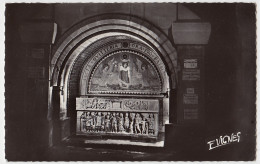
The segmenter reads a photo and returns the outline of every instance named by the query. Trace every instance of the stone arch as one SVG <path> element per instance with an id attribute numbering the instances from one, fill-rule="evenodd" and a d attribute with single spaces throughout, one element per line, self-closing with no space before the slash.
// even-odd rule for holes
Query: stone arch
<path id="1" fill-rule="evenodd" d="M 70 101 L 69 84 L 69 80 L 73 66 L 77 58 L 83 51 L 85 49 L 89 47 L 97 41 L 102 40 L 108 37 L 119 35 L 130 37 L 141 42 L 155 51 L 163 62 L 167 73 L 168 89 L 164 89 L 165 96 L 169 90 L 176 88 L 177 78 L 177 54 L 175 49 L 172 44 L 166 36 L 166 35 L 151 24 L 141 19 L 124 15 L 110 15 L 109 17 L 107 16 L 98 16 L 85 20 L 74 26 L 67 32 L 61 38 L 53 49 L 53 55 L 50 67 L 50 74 L 51 86 L 56 86 L 63 90 L 55 96 L 59 95 L 59 110 L 58 108 L 60 119 L 70 119 L 67 117 L 76 118 L 75 112 L 68 114 L 69 108 L 75 108 L 75 102 L 70 103 L 74 105 L 68 105 Z M 160 112 L 163 127 L 169 120 L 169 96 L 160 103 L 167 107 Z M 75 126 L 75 119 L 71 119 L 69 122 L 71 128 Z M 75 133 L 72 129 L 70 133 Z M 52 92 L 52 88 L 50 88 L 50 93 Z"/>
<path id="2" fill-rule="evenodd" d="M 77 52 L 73 52 L 74 48 L 78 46 L 82 42 L 86 39 L 85 45 L 89 45 L 96 40 L 109 35 L 109 32 L 120 32 L 135 37 L 140 38 L 144 40 L 160 54 L 165 63 L 167 71 L 171 79 L 171 88 L 175 88 L 177 77 L 176 79 L 177 61 L 177 54 L 175 49 L 172 44 L 169 40 L 164 33 L 159 30 L 154 26 L 146 21 L 132 16 L 122 15 L 101 15 L 103 16 L 98 16 L 87 19 L 76 25 L 67 32 L 65 34 L 56 45 L 54 48 L 54 53 L 51 62 L 50 74 L 51 84 L 54 86 L 60 86 L 61 82 L 65 78 L 61 78 L 62 74 L 66 76 L 64 72 L 65 65 L 68 63 L 72 63 L 73 59 L 73 54 L 79 53 L 84 47 L 79 46 Z"/>

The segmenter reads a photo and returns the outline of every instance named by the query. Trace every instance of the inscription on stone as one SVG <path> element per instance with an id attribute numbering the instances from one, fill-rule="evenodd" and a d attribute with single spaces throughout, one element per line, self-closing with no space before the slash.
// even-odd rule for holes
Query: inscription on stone
<path id="1" fill-rule="evenodd" d="M 197 60 L 198 59 L 184 59 L 184 68 L 197 68 L 198 67 Z"/>
<path id="2" fill-rule="evenodd" d="M 200 70 L 198 69 L 184 69 L 183 71 L 182 80 L 200 80 Z"/>
<path id="3" fill-rule="evenodd" d="M 184 58 L 183 63 L 182 80 L 193 81 L 201 80 L 200 79 L 200 69 L 198 63 L 198 59 L 185 59 Z"/>
<path id="4" fill-rule="evenodd" d="M 195 88 L 186 88 L 186 93 L 183 94 L 183 103 L 186 104 L 198 104 L 198 95 L 199 94 L 195 93 Z"/>

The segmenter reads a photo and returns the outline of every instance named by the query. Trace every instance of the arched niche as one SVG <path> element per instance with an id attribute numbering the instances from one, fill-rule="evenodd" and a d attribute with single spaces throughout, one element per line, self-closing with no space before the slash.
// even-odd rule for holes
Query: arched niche
<path id="1" fill-rule="evenodd" d="M 162 81 L 159 75 L 158 70 L 150 60 L 141 54 L 137 52 L 125 50 L 121 50 L 112 53 L 102 58 L 96 65 L 90 76 L 83 75 L 82 80 L 86 76 L 85 82 L 81 82 L 86 88 L 82 86 L 80 87 L 80 91 L 82 94 L 87 93 L 97 94 L 108 93 L 134 94 L 158 94 L 162 93 Z"/>
<path id="2" fill-rule="evenodd" d="M 155 50 L 140 42 L 129 40 L 123 40 L 125 41 L 115 42 L 101 48 L 90 57 L 88 61 L 84 64 L 81 75 L 80 80 L 80 95 L 84 95 L 88 93 L 120 93 L 143 94 L 161 94 L 167 92 L 167 89 L 169 89 L 168 78 L 165 66 L 162 60 Z M 129 70 L 129 80 L 128 84 L 124 84 L 125 82 L 120 77 L 120 71 L 125 69 Z M 100 83 L 104 83 L 105 80 L 110 80 L 114 81 L 115 79 L 118 81 L 111 83 L 116 86 L 119 85 L 119 86 L 113 89 L 107 89 Z M 94 86 L 99 84 L 100 91 L 94 90 Z M 97 82 L 98 76 L 103 76 L 103 81 Z M 122 88 L 122 84 L 129 85 L 128 89 Z M 147 82 L 136 82 L 140 81 L 141 77 L 146 77 L 144 80 Z M 152 86 L 152 84 L 147 84 L 152 82 L 157 86 Z M 119 72 L 115 75 L 115 71 Z M 147 89 L 152 87 L 154 89 Z M 106 75 L 111 74 L 113 75 Z"/>
<path id="3" fill-rule="evenodd" d="M 138 99 L 142 98 L 149 99 L 158 100 L 158 105 L 160 109 L 157 112 L 158 128 L 158 132 L 164 132 L 164 125 L 169 122 L 169 99 L 168 94 L 176 85 L 176 81 L 177 57 L 176 52 L 169 41 L 164 34 L 148 23 L 134 18 L 129 19 L 129 17 L 121 17 L 119 18 L 111 18 L 103 20 L 102 19 L 93 21 L 92 19 L 84 21 L 76 26 L 64 36 L 54 49 L 54 55 L 51 62 L 50 77 L 53 86 L 59 86 L 62 90 L 59 95 L 60 97 L 60 119 L 70 118 L 70 129 L 73 134 L 76 130 L 75 125 L 79 129 L 81 125 L 77 123 L 84 112 L 77 114 L 76 108 L 80 110 L 80 107 L 76 107 L 76 98 L 80 99 L 100 97 L 125 97 L 133 99 Z M 106 93 L 91 93 L 89 89 L 91 79 L 95 74 L 95 68 L 98 68 L 102 62 L 101 58 L 105 58 L 110 55 L 115 55 L 120 53 L 128 53 L 132 56 L 138 56 L 139 60 L 143 60 L 146 65 L 154 69 L 155 77 L 160 80 L 159 84 L 160 88 L 153 93 L 150 89 L 143 92 L 132 91 L 113 93 L 108 92 Z M 121 47 L 117 49 L 104 49 L 104 47 L 120 43 Z M 117 37 L 116 39 L 109 40 L 100 44 L 100 42 L 112 37 Z M 92 59 L 96 59 L 92 67 L 88 68 Z M 97 50 L 102 50 L 107 51 L 101 55 Z M 124 38 L 124 41 L 114 42 L 120 40 L 118 37 Z M 79 83 L 69 81 L 72 79 L 76 79 Z M 129 43 L 127 47 L 123 46 L 125 42 Z M 72 91 L 73 86 L 75 92 L 73 97 Z M 99 54 L 100 59 L 94 55 Z M 52 91 L 52 86 L 49 90 Z M 135 44 L 139 46 L 133 46 Z"/>

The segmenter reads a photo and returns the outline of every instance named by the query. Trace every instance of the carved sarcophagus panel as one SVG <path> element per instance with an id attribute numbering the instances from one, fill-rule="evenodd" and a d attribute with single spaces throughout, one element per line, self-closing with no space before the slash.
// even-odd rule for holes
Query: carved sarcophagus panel
<path id="1" fill-rule="evenodd" d="M 159 110 L 159 104 L 158 100 L 140 99 L 129 99 L 101 98 L 77 98 L 76 101 L 76 110 L 89 110 L 108 111 L 119 111 L 146 112 L 158 112 Z"/>
<path id="2" fill-rule="evenodd" d="M 134 135 L 152 137 L 158 136 L 158 124 L 159 102 L 158 100 L 140 99 L 135 99 L 95 98 L 77 98 L 76 102 L 77 116 L 77 134 L 86 134 L 117 135 L 127 135 L 125 136 Z"/>

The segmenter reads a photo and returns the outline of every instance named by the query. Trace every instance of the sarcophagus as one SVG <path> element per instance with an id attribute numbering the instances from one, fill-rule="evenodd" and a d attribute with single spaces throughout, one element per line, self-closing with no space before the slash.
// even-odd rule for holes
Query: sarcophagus
<path id="1" fill-rule="evenodd" d="M 132 99 L 110 98 L 76 98 L 77 122 L 77 134 L 88 134 L 111 135 L 140 135 L 149 137 L 154 137 L 158 135 L 158 124 L 159 104 L 159 100 L 139 99 Z"/>

